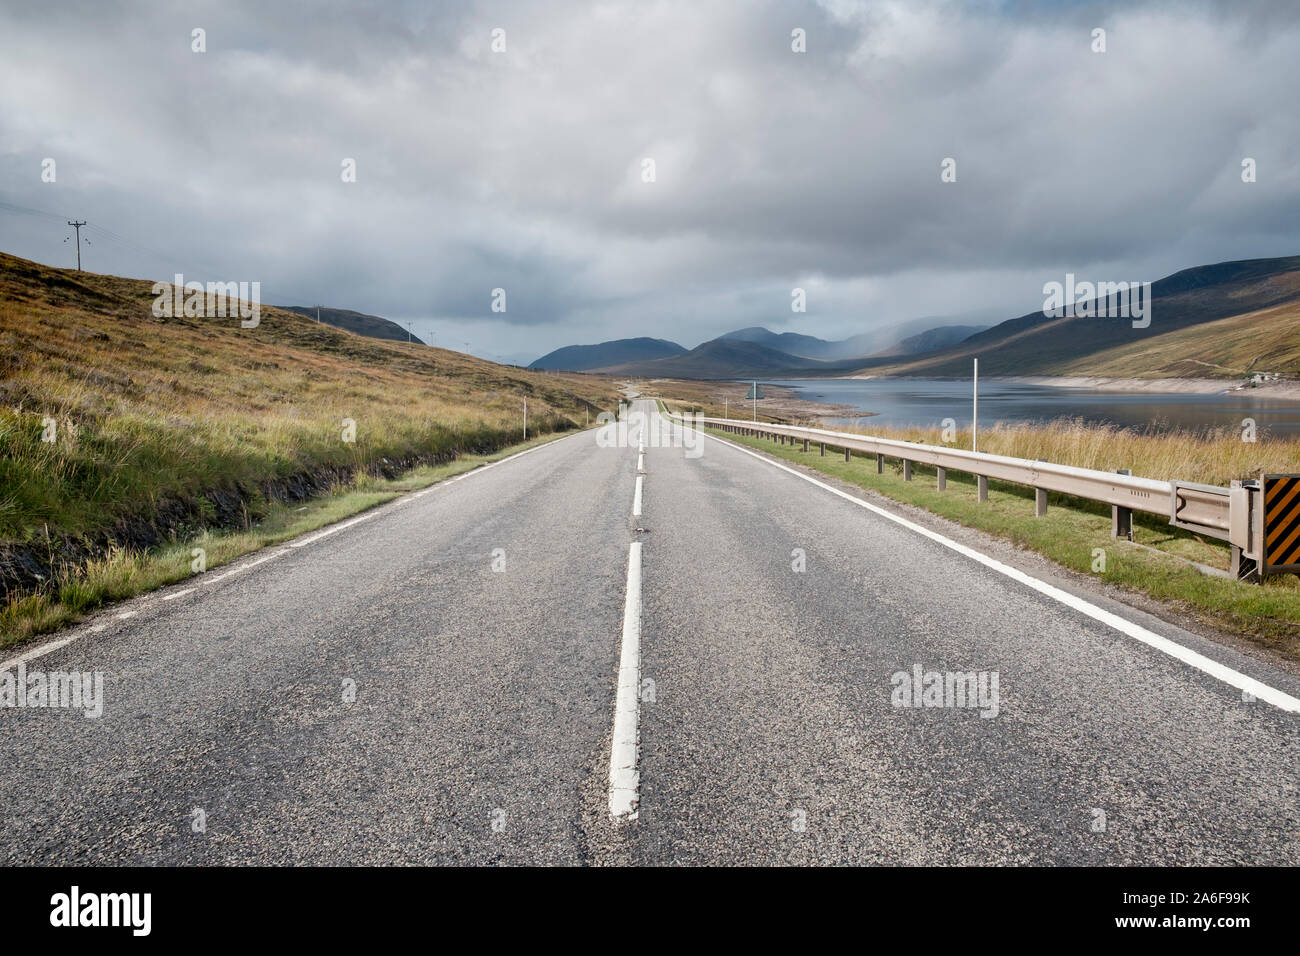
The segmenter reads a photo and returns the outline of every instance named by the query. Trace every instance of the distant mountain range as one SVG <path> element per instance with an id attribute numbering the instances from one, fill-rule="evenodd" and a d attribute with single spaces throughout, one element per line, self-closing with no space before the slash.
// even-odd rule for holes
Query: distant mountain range
<path id="1" fill-rule="evenodd" d="M 558 350 L 539 362 L 579 349 L 597 350 L 603 363 L 564 366 L 641 377 L 716 379 L 865 375 L 931 377 L 969 377 L 974 357 L 979 357 L 981 373 L 996 376 L 1082 376 L 1128 378 L 1241 378 L 1258 371 L 1300 375 L 1300 256 L 1225 262 L 1186 269 L 1150 284 L 1149 325 L 1128 317 L 1071 316 L 1055 318 L 1037 311 L 993 325 L 939 324 L 924 328 L 930 318 L 833 342 L 794 332 L 776 333 L 762 327 L 741 328 L 687 350 L 674 343 L 646 339 L 624 340 Z M 651 357 L 631 343 L 658 342 L 669 354 Z"/>
<path id="2" fill-rule="evenodd" d="M 571 346 L 556 350 L 533 363 L 532 368 L 600 371 L 619 374 L 701 379 L 758 376 L 847 374 L 860 367 L 870 354 L 899 356 L 954 343 L 988 326 L 941 326 L 902 338 L 896 337 L 919 323 L 915 322 L 865 333 L 842 340 L 828 340 L 793 332 L 775 333 L 763 327 L 751 327 L 727 333 L 689 350 L 679 344 L 657 339 L 623 339 L 587 346 Z M 883 343 L 891 343 L 886 351 L 876 351 Z"/>
<path id="3" fill-rule="evenodd" d="M 612 374 L 695 379 L 718 379 L 759 376 L 778 377 L 785 375 L 810 375 L 832 374 L 841 369 L 850 369 L 860 364 L 861 359 L 841 367 L 832 363 L 792 355 L 755 342 L 719 338 L 704 343 L 679 355 L 646 362 L 633 362 L 602 369 Z"/>
<path id="4" fill-rule="evenodd" d="M 408 329 L 388 319 L 349 310 L 310 306 L 280 306 L 284 309 L 312 319 L 317 319 L 326 324 L 372 338 L 404 342 L 408 341 Z M 420 344 L 425 344 L 417 337 L 411 336 L 410 341 Z"/>
<path id="5" fill-rule="evenodd" d="M 783 353 L 800 358 L 830 361 L 868 355 L 873 349 L 872 335 L 868 334 L 837 341 L 830 341 L 807 335 L 791 332 L 775 333 L 763 327 L 752 327 L 723 334 L 716 341 L 750 342 Z"/>
<path id="6" fill-rule="evenodd" d="M 528 367 L 532 369 L 584 371 L 635 362 L 650 361 L 682 354 L 688 350 L 676 343 L 660 339 L 641 337 L 610 341 L 593 345 L 577 345 L 564 347 L 553 351 L 531 363 Z"/>

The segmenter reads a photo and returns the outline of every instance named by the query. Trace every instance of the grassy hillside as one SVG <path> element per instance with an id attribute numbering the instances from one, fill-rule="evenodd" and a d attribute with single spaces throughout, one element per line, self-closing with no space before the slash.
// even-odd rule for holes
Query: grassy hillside
<path id="1" fill-rule="evenodd" d="M 981 373 L 1001 376 L 1063 374 L 1160 378 L 1170 376 L 1239 378 L 1244 368 L 1300 374 L 1294 343 L 1298 337 L 1295 320 L 1300 302 L 1300 256 L 1224 263 L 1185 270 L 1153 283 L 1150 327 L 1136 330 L 1129 319 L 1080 317 L 1054 319 L 1037 312 L 1006 321 L 951 348 L 909 360 L 886 360 L 869 363 L 861 371 L 868 374 L 946 377 L 970 375 L 971 359 L 979 356 Z M 1267 324 L 1268 334 L 1257 334 L 1252 342 L 1240 336 L 1221 347 L 1216 333 L 1229 327 L 1239 330 L 1253 322 Z M 1143 357 L 1160 359 L 1161 366 L 1143 365 Z M 1236 318 L 1244 323 L 1235 327 L 1218 323 Z M 1276 355 L 1280 344 L 1285 347 L 1283 356 Z"/>
<path id="2" fill-rule="evenodd" d="M 530 373 L 434 348 L 368 339 L 275 308 L 263 307 L 258 328 L 242 329 L 238 318 L 154 318 L 151 282 L 56 269 L 0 254 L 0 596 L 56 586 L 75 577 L 81 567 L 117 550 L 154 548 L 212 528 L 250 528 L 278 502 L 303 500 L 379 476 L 393 478 L 408 469 L 491 452 L 522 440 L 522 401 L 528 399 L 530 436 L 580 427 L 586 410 L 613 409 L 618 399 L 613 381 L 596 377 Z M 344 441 L 344 419 L 355 421 L 355 441 Z"/>
<path id="3" fill-rule="evenodd" d="M 1290 377 L 1300 377 L 1300 300 L 1250 312 L 1172 332 L 1138 342 L 1109 349 L 1084 358 L 1051 364 L 1043 374 L 1062 375 L 1094 375 L 1121 378 L 1161 377 L 1242 378 L 1253 372 L 1278 372 Z"/>

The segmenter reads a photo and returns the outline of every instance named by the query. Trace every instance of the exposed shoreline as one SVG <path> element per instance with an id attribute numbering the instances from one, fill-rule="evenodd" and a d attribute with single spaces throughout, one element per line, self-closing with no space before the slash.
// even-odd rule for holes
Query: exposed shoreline
<path id="1" fill-rule="evenodd" d="M 1157 379 L 1115 378 L 1099 376 L 988 376 L 982 381 L 996 381 L 1059 388 L 1073 388 L 1106 391 L 1159 394 L 1192 394 L 1205 395 L 1228 394 L 1247 394 L 1262 397 L 1300 401 L 1300 382 L 1292 380 L 1266 383 L 1253 387 L 1237 388 L 1240 383 L 1235 380 L 1203 378 L 1177 378 Z M 841 381 L 870 379 L 907 381 L 905 377 L 858 375 L 842 377 Z"/>

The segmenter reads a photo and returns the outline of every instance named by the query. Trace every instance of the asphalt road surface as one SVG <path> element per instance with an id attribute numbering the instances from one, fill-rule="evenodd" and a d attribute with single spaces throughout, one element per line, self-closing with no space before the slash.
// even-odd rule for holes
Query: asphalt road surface
<path id="1" fill-rule="evenodd" d="M 76 672 L 103 674 L 102 716 L 61 708 L 0 709 L 0 859 L 9 864 L 472 863 L 612 864 L 797 863 L 1123 864 L 1300 863 L 1300 715 L 1276 704 L 1300 697 L 1295 677 L 1123 604 L 1096 587 L 976 533 L 906 514 L 992 560 L 983 562 L 737 447 L 665 427 L 656 434 L 579 433 L 102 613 L 53 641 L 10 653 L 0 670 Z M 1191 664 L 1098 618 L 1097 607 L 1209 660 Z M 1077 607 L 996 568 L 996 561 L 1086 600 Z M 1242 693 L 1241 674 L 1269 688 L 1270 700 Z M 902 509 L 853 488 L 849 493 L 901 514 Z"/>

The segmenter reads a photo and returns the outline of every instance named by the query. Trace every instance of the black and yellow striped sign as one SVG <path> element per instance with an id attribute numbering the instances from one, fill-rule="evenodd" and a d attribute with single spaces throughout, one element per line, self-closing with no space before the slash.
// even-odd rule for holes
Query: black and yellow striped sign
<path id="1" fill-rule="evenodd" d="M 1290 566 L 1300 569 L 1300 475 L 1264 475 L 1263 479 L 1264 539 L 1264 567 L 1270 569 L 1281 569 Z"/>

